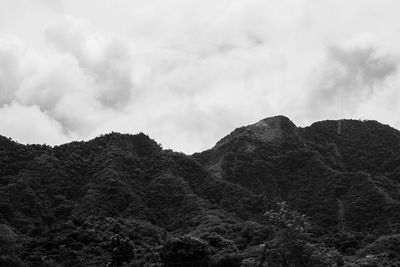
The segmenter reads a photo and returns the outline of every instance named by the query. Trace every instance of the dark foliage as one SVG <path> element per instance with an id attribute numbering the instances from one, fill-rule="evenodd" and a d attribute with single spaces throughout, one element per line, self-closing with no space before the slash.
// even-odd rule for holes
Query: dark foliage
<path id="1" fill-rule="evenodd" d="M 110 266 L 120 266 L 124 263 L 128 263 L 132 260 L 134 255 L 133 252 L 133 246 L 131 240 L 128 238 L 121 239 L 119 235 L 117 234 L 111 238 L 110 248 L 112 260 Z"/>
<path id="2" fill-rule="evenodd" d="M 164 149 L 145 134 L 129 135 L 114 133 L 104 135 L 87 142 L 76 142 L 54 147 L 43 145 L 22 145 L 0 135 L 0 265 L 31 266 L 99 266 L 127 264 L 131 266 L 161 266 L 166 257 L 198 258 L 216 266 L 248 266 L 259 264 L 265 243 L 284 235 L 289 242 L 280 242 L 275 248 L 286 253 L 296 251 L 315 260 L 314 249 L 338 253 L 344 264 L 359 266 L 399 260 L 396 248 L 400 229 L 400 131 L 374 121 L 342 120 L 339 126 L 338 121 L 322 121 L 305 128 L 297 128 L 287 117 L 277 116 L 235 130 L 210 149 L 190 156 Z M 264 212 L 276 208 L 276 203 L 286 201 L 292 211 L 307 215 L 307 220 L 312 225 L 305 239 L 281 230 L 286 228 L 266 219 Z M 187 241 L 188 247 L 194 254 L 174 250 L 178 245 L 171 240 Z M 119 243 L 110 239 L 117 234 L 121 237 Z M 266 260 L 272 262 L 272 251 Z M 167 236 L 176 236 L 168 242 Z M 305 240 L 313 246 L 304 245 Z"/>
<path id="3" fill-rule="evenodd" d="M 167 241 L 162 250 L 160 256 L 163 263 L 165 267 L 208 267 L 211 261 L 210 254 L 210 250 L 208 244 L 204 241 L 200 239 L 190 235 L 184 235 L 184 236 L 173 238 Z"/>
<path id="4" fill-rule="evenodd" d="M 5 267 L 27 267 L 27 265 L 20 259 L 18 257 L 6 255 L 2 255 L 4 256 L 0 256 L 0 266 Z"/>
<path id="5" fill-rule="evenodd" d="M 214 258 L 212 264 L 213 267 L 240 267 L 242 263 L 242 261 L 241 257 L 235 254 L 224 254 L 220 256 Z"/>

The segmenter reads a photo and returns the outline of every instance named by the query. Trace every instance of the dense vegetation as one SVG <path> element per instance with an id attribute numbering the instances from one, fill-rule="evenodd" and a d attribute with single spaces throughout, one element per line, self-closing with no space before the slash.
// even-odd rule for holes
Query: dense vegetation
<path id="1" fill-rule="evenodd" d="M 233 266 L 382 266 L 400 261 L 400 140 L 400 132 L 377 122 L 348 120 L 319 122 L 305 128 L 297 128 L 287 117 L 277 116 L 235 130 L 209 150 L 189 156 L 164 149 L 145 134 L 125 135 L 114 133 L 104 135 L 87 142 L 76 142 L 54 147 L 43 145 L 22 145 L 0 135 L 0 266 Z"/>

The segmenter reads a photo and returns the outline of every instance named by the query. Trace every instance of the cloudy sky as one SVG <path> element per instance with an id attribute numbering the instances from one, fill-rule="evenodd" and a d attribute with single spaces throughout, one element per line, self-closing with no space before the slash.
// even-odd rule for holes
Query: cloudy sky
<path id="1" fill-rule="evenodd" d="M 400 1 L 396 0 L 203 0 L 145 0 L 0 0 L 0 133 L 22 143 L 45 143 L 53 145 L 75 140 L 86 140 L 111 131 L 127 133 L 145 132 L 166 148 L 190 153 L 211 147 L 222 137 L 237 127 L 253 123 L 263 118 L 280 114 L 288 116 L 299 126 L 305 126 L 317 120 L 342 118 L 375 119 L 400 129 L 400 75 L 398 70 L 400 50 Z"/>

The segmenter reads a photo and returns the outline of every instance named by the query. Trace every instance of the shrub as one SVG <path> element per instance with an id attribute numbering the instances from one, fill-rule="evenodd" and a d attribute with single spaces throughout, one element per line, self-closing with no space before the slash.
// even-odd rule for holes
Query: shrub
<path id="1" fill-rule="evenodd" d="M 364 248 L 358 253 L 363 256 L 370 254 L 374 255 L 385 254 L 390 258 L 393 259 L 400 260 L 400 234 L 395 234 L 393 235 L 381 236 L 371 244 L 370 244 Z"/>
<path id="2" fill-rule="evenodd" d="M 190 235 L 185 235 L 179 237 L 170 239 L 163 247 L 161 253 L 161 259 L 165 267 L 189 267 L 208 267 L 210 263 L 210 251 L 208 243 L 194 236 Z"/>
<path id="3" fill-rule="evenodd" d="M 121 240 L 118 234 L 117 234 L 112 237 L 110 246 L 111 250 L 112 260 L 111 266 L 121 266 L 124 262 L 129 263 L 132 259 L 134 255 L 133 254 L 133 246 L 129 238 L 126 238 Z"/>
<path id="4" fill-rule="evenodd" d="M 340 253 L 334 249 L 327 247 L 323 244 L 314 240 L 309 232 L 311 226 L 306 216 L 295 210 L 293 210 L 284 202 L 278 202 L 278 209 L 269 211 L 265 213 L 268 221 L 276 227 L 275 237 L 272 241 L 264 243 L 264 249 L 261 262 L 263 262 L 268 256 L 268 262 L 277 263 L 286 266 L 336 266 L 341 257 Z"/>
<path id="5" fill-rule="evenodd" d="M 0 266 L 5 267 L 26 267 L 28 266 L 17 257 L 13 256 L 0 256 Z"/>
<path id="6" fill-rule="evenodd" d="M 212 266 L 215 267 L 240 267 L 242 263 L 242 261 L 240 257 L 236 254 L 227 254 L 213 258 Z"/>

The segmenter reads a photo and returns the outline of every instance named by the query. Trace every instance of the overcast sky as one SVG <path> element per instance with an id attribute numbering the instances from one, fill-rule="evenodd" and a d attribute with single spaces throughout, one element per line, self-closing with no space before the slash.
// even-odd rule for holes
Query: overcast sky
<path id="1" fill-rule="evenodd" d="M 305 126 L 317 120 L 342 118 L 375 119 L 400 129 L 400 75 L 398 71 L 400 48 L 400 0 L 273 0 L 162 0 L 158 1 L 110 0 L 0 0 L 0 133 L 22 143 L 45 143 L 53 145 L 75 140 L 84 140 L 112 131 L 127 133 L 144 132 L 167 148 L 190 153 L 210 148 L 221 138 L 237 127 L 253 123 L 263 118 L 281 114 L 288 116 L 298 126 Z"/>

